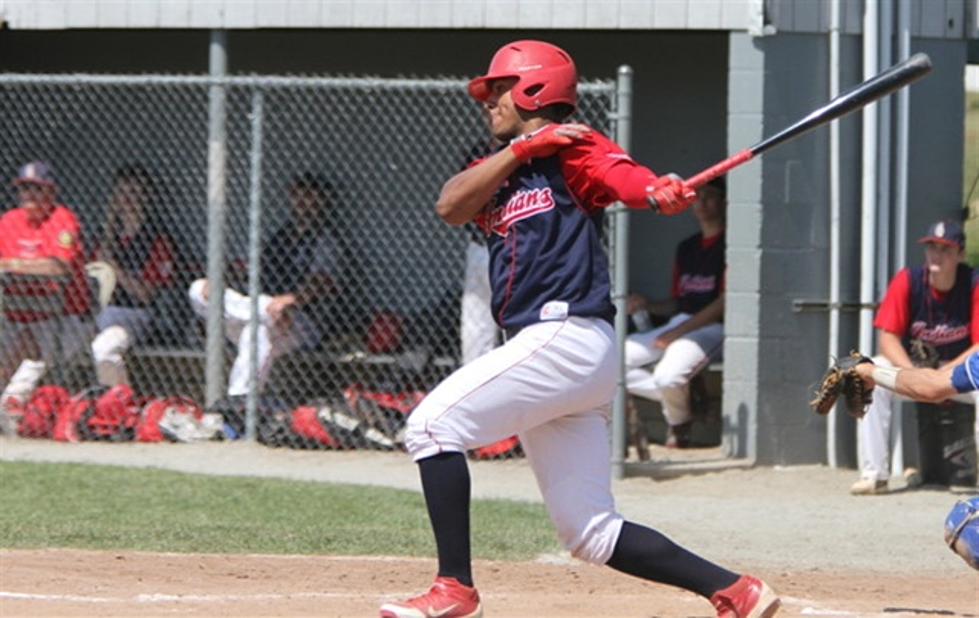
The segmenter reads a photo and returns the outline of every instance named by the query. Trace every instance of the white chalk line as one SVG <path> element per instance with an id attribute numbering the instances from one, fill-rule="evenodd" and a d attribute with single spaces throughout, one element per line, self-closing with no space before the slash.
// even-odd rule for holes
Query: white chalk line
<path id="1" fill-rule="evenodd" d="M 222 603 L 238 601 L 275 601 L 291 599 L 338 599 L 373 598 L 377 596 L 373 593 L 309 592 L 300 592 L 284 594 L 276 593 L 261 593 L 241 595 L 237 594 L 222 595 L 172 594 L 155 593 L 151 594 L 141 594 L 130 597 L 111 597 L 64 594 L 46 594 L 0 591 L 0 599 L 54 602 L 65 602 L 103 604 L 140 603 L 150 604 L 157 603 L 191 602 L 196 603 Z M 399 593 L 388 593 L 392 596 L 406 597 L 418 591 Z"/>

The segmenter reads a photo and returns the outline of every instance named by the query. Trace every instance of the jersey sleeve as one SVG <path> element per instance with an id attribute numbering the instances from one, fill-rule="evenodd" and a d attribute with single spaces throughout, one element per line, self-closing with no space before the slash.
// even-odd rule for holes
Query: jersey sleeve
<path id="1" fill-rule="evenodd" d="M 964 362 L 956 366 L 953 370 L 951 378 L 952 384 L 958 393 L 962 393 L 979 390 L 979 352 L 974 352 L 967 357 Z"/>
<path id="2" fill-rule="evenodd" d="M 616 201 L 621 201 L 631 208 L 648 208 L 647 189 L 658 178 L 651 170 L 637 163 L 617 145 L 598 132 L 592 131 L 578 142 L 560 151 L 562 171 L 569 188 L 582 205 L 592 208 L 604 208 Z"/>
<path id="3" fill-rule="evenodd" d="M 874 322 L 874 327 L 902 337 L 906 334 L 910 325 L 910 270 L 902 269 L 892 280 L 881 304 Z"/>

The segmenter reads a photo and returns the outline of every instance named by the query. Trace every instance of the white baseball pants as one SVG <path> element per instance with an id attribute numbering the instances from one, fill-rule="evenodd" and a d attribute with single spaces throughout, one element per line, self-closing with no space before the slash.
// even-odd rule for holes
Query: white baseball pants
<path id="1" fill-rule="evenodd" d="M 60 331 L 61 358 L 67 361 L 86 351 L 92 336 L 91 324 L 74 315 L 59 318 L 26 323 L 4 321 L 0 330 L 0 382 L 3 386 L 0 403 L 11 396 L 21 401 L 28 401 L 47 370 L 58 358 L 57 337 Z"/>
<path id="2" fill-rule="evenodd" d="M 676 327 L 690 319 L 690 314 L 681 313 L 672 317 L 666 324 L 649 331 L 631 335 L 626 339 L 625 352 L 627 390 L 630 394 L 661 402 L 665 418 L 670 425 L 678 425 L 690 421 L 692 417 L 690 402 L 689 381 L 708 364 L 721 358 L 723 349 L 723 323 L 713 323 L 691 332 L 671 343 L 665 350 L 655 347 L 654 343 L 661 334 Z M 656 362 L 655 368 L 651 370 L 645 367 Z"/>
<path id="3" fill-rule="evenodd" d="M 491 308 L 491 293 L 488 268 L 489 256 L 487 247 L 471 242 L 467 245 L 465 275 L 461 300 L 460 334 L 461 344 L 461 364 L 466 364 L 496 347 L 498 328 L 493 318 Z"/>
<path id="4" fill-rule="evenodd" d="M 141 340 L 149 332 L 152 322 L 151 312 L 143 308 L 108 305 L 95 317 L 98 333 L 92 343 L 92 349 L 96 364 L 99 383 L 112 386 L 129 382 L 124 356 L 134 342 Z"/>
<path id="5" fill-rule="evenodd" d="M 259 319 L 258 332 L 258 373 L 259 391 L 264 387 L 274 362 L 278 358 L 303 346 L 314 344 L 318 339 L 317 329 L 302 311 L 293 311 L 290 326 L 282 327 L 273 323 L 268 314 L 268 306 L 272 299 L 267 295 L 261 294 L 258 301 Z M 231 369 L 228 382 L 228 396 L 247 395 L 251 349 L 251 330 L 248 326 L 251 310 L 251 298 L 227 287 L 224 292 L 224 313 L 226 338 L 237 345 L 237 354 Z M 203 297 L 204 279 L 198 279 L 190 287 L 188 292 L 194 312 L 204 319 L 207 314 L 207 300 Z"/>
<path id="6" fill-rule="evenodd" d="M 409 416 L 405 443 L 415 461 L 444 452 L 462 452 L 518 434 L 561 542 L 578 558 L 602 565 L 610 558 L 621 529 L 622 517 L 617 513 L 611 493 L 609 416 L 617 375 L 617 347 L 613 328 L 603 320 L 572 317 L 566 320 L 541 322 L 525 328 L 503 345 L 461 367 L 436 387 Z"/>

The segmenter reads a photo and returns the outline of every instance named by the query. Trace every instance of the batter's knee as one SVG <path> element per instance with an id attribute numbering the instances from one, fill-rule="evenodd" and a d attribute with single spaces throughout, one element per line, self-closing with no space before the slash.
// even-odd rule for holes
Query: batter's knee
<path id="1" fill-rule="evenodd" d="M 432 406 L 425 406 L 425 400 L 408 417 L 405 433 L 405 446 L 414 461 L 416 461 L 445 452 L 466 452 L 462 440 L 451 424 L 443 420 L 443 414 L 439 411 L 434 410 Z"/>
<path id="2" fill-rule="evenodd" d="M 608 512 L 596 517 L 590 517 L 582 524 L 570 520 L 562 523 L 560 516 L 553 519 L 557 528 L 559 538 L 563 546 L 576 558 L 592 564 L 605 565 L 611 557 L 618 539 L 624 519 L 616 512 Z"/>

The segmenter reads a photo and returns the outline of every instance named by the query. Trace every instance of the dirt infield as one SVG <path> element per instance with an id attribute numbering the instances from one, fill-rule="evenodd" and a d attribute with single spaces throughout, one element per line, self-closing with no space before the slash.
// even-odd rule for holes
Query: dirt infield
<path id="1" fill-rule="evenodd" d="M 627 518 L 652 526 L 711 560 L 765 577 L 782 594 L 787 616 L 979 616 L 979 576 L 942 543 L 942 522 L 959 495 L 940 489 L 899 490 L 887 496 L 853 498 L 847 490 L 856 472 L 816 466 L 738 468 L 671 479 L 631 478 L 613 483 L 618 505 Z M 436 566 L 430 559 L 156 554 L 116 551 L 0 550 L 0 616 L 186 616 L 374 616 L 379 602 L 417 593 L 429 583 Z M 417 472 L 402 453 L 306 452 L 222 443 L 163 445 L 81 443 L 68 445 L 38 441 L 0 441 L 0 460 L 81 462 L 179 470 L 184 472 L 382 485 L 417 490 Z M 477 561 L 475 572 L 488 616 L 539 618 L 713 616 L 710 605 L 692 594 L 649 584 L 558 556 L 535 562 L 509 563 Z M 474 497 L 540 501 L 539 492 L 524 459 L 510 462 L 471 462 Z M 693 449 L 686 456 L 708 458 L 713 454 Z"/>
<path id="2" fill-rule="evenodd" d="M 0 612 L 1 616 L 316 616 L 355 617 L 376 615 L 378 603 L 416 592 L 429 581 L 435 566 L 429 559 L 199 555 L 61 550 L 27 551 L 0 551 Z M 710 605 L 693 594 L 648 584 L 604 569 L 581 564 L 505 563 L 480 561 L 475 565 L 488 617 L 634 617 L 712 616 Z M 762 572 L 783 597 L 783 616 L 978 616 L 979 577 L 965 569 L 947 578 L 820 572 Z"/>

